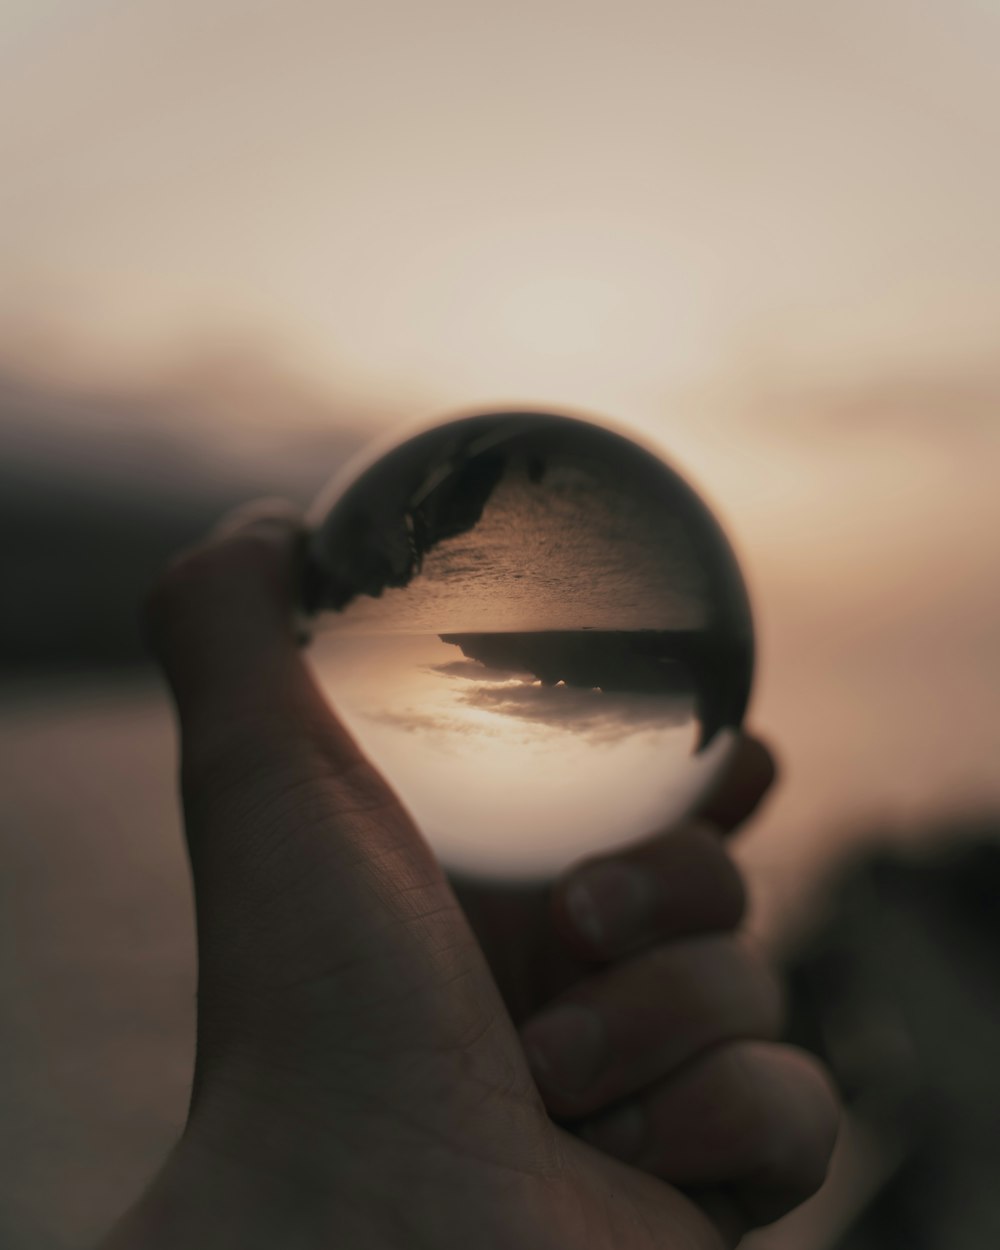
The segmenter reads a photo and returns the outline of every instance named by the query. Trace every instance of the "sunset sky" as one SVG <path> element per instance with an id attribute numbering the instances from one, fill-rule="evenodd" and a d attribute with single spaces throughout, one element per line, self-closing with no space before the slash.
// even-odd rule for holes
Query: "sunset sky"
<path id="1" fill-rule="evenodd" d="M 912 811 L 959 796 L 993 796 L 1000 604 L 995 573 L 1000 494 L 994 487 L 1000 436 L 1000 10 L 989 0 L 717 3 L 516 1 L 506 4 L 205 0 L 5 0 L 0 41 L 0 354 L 5 373 L 65 387 L 198 394 L 208 416 L 193 425 L 235 454 L 262 424 L 292 445 L 301 426 L 339 426 L 360 438 L 439 413 L 515 401 L 604 412 L 653 436 L 717 505 L 747 568 L 762 631 L 758 714 L 789 745 L 788 829 L 856 784 L 862 810 Z"/>
<path id="2" fill-rule="evenodd" d="M 760 646 L 749 722 L 775 745 L 781 784 L 735 852 L 748 870 L 752 925 L 777 946 L 822 915 L 821 898 L 855 847 L 888 841 L 912 847 L 931 829 L 954 835 L 965 815 L 1000 814 L 1000 227 L 1000 2 L 993 0 L 93 0 L 0 0 L 0 511 L 14 574 L 2 621 L 42 648 L 50 633 L 114 653 L 135 618 L 133 575 L 151 548 L 251 488 L 306 495 L 368 440 L 447 413 L 521 405 L 596 412 L 643 433 L 700 489 L 721 519 L 747 576 Z M 0 1240 L 18 1250 L 91 1245 L 172 1144 L 187 1103 L 195 994 L 193 929 L 176 794 L 171 713 L 162 686 L 132 670 L 14 672 L 7 666 L 0 701 L 5 821 L 3 917 L 14 937 L 0 979 L 11 1035 L 0 1098 L 17 1144 L 0 1179 Z M 563 853 L 597 844 L 625 816 L 659 821 L 658 777 L 691 726 L 618 743 L 596 765 L 586 737 L 507 715 L 508 753 L 490 758 L 490 788 L 447 789 L 483 742 L 446 733 L 419 743 L 369 714 L 355 718 L 430 823 L 474 823 L 499 847 L 506 799 L 528 777 Z M 533 686 L 479 690 L 412 668 L 395 692 L 405 711 L 496 727 L 486 699 L 537 700 Z M 575 826 L 540 748 L 556 745 L 567 774 L 589 776 L 588 823 Z M 378 713 L 361 664 L 335 681 Z M 442 642 L 431 666 L 459 656 Z"/>
<path id="3" fill-rule="evenodd" d="M 263 345 L 343 394 L 375 394 L 390 407 L 477 403 L 507 395 L 591 406 L 654 421 L 674 394 L 692 389 L 856 385 L 918 369 L 923 377 L 950 377 L 990 358 L 1000 322 L 1000 165 L 998 161 L 1000 14 L 987 0 L 729 3 L 512 3 L 501 8 L 442 0 L 427 4 L 230 0 L 6 0 L 0 49 L 4 324 L 14 345 L 47 331 L 83 344 L 94 363 L 166 362 L 235 339 Z"/>

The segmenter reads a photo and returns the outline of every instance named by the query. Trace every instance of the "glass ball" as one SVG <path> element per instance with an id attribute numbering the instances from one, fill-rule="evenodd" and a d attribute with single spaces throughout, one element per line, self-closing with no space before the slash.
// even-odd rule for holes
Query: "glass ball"
<path id="1" fill-rule="evenodd" d="M 579 416 L 502 411 L 465 417 L 432 427 L 356 464 L 322 493 L 311 514 L 302 592 L 313 670 L 337 714 L 398 794 L 447 868 L 466 876 L 514 879 L 549 877 L 584 855 L 611 849 L 666 828 L 689 813 L 715 782 L 735 740 L 748 701 L 753 663 L 753 632 L 746 590 L 731 548 L 709 510 L 679 474 L 636 440 Z"/>

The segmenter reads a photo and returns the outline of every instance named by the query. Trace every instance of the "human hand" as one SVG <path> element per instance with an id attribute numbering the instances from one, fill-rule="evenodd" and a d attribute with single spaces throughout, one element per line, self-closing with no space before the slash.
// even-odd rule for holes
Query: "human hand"
<path id="1" fill-rule="evenodd" d="M 742 736 L 715 787 L 692 817 L 681 825 L 605 855 L 594 856 L 576 864 L 556 882 L 511 882 L 456 876 L 450 881 L 488 960 L 510 1014 L 519 1025 L 540 1006 L 599 966 L 618 962 L 650 946 L 688 936 L 735 930 L 744 915 L 745 893 L 742 878 L 724 848 L 723 838 L 737 831 L 755 811 L 772 786 L 777 772 L 770 751 L 758 739 Z"/>
<path id="2" fill-rule="evenodd" d="M 776 766 L 763 743 L 749 736 L 740 740 L 718 784 L 696 814 L 677 828 L 575 865 L 557 882 L 538 886 L 457 878 L 451 883 L 492 969 L 505 1003 L 522 1037 L 539 1088 L 551 1114 L 606 1151 L 676 1183 L 701 1185 L 726 1176 L 751 1222 L 766 1223 L 794 1205 L 795 1179 L 784 1174 L 773 1187 L 760 1173 L 743 1185 L 731 1129 L 748 1115 L 747 1096 L 759 1106 L 767 1094 L 742 1084 L 723 1099 L 722 1066 L 755 1052 L 752 1039 L 773 1039 L 781 1032 L 781 987 L 748 938 L 735 932 L 746 906 L 743 882 L 722 841 L 748 820 L 773 784 Z M 677 1068 L 713 1048 L 706 1092 L 720 1104 L 709 1109 L 718 1121 L 707 1136 L 695 1124 L 678 1130 Z M 603 1053 L 595 1072 L 579 1042 L 589 1029 L 579 1021 L 581 1007 L 597 1018 L 589 1027 L 603 1035 Z M 756 1171 L 762 1141 L 751 1135 L 744 1145 L 747 1166 Z M 805 1157 L 798 1183 L 803 1197 L 810 1188 Z M 743 1074 L 751 1085 L 761 1074 L 754 1060 Z"/>
<path id="3" fill-rule="evenodd" d="M 473 1246 L 480 1250 L 666 1250 L 707 1250 L 734 1244 L 746 1225 L 786 1209 L 820 1183 L 831 1147 L 836 1113 L 826 1080 L 811 1059 L 758 1038 L 774 1032 L 777 995 L 765 969 L 730 935 L 689 936 L 735 924 L 740 898 L 731 869 L 702 836 L 696 857 L 709 909 L 687 909 L 685 890 L 626 953 L 598 951 L 568 920 L 565 891 L 557 892 L 550 949 L 565 941 L 571 979 L 558 987 L 573 1002 L 584 996 L 602 1013 L 611 1046 L 603 1073 L 581 1092 L 565 1090 L 571 1067 L 551 1052 L 542 1101 L 519 1035 L 476 936 L 438 864 L 396 798 L 339 725 L 313 682 L 293 635 L 291 605 L 298 522 L 284 511 L 228 527 L 171 567 L 151 599 L 150 626 L 179 708 L 187 840 L 195 884 L 199 948 L 198 1050 L 190 1114 L 183 1136 L 153 1186 L 105 1244 L 107 1250 L 278 1246 L 306 1250 Z M 646 1145 L 633 1166 L 611 1156 L 626 1153 L 628 1124 L 606 1112 L 623 1098 L 644 1101 Z M 680 838 L 652 843 L 658 880 L 673 882 Z M 548 1112 L 585 1125 L 579 1134 L 555 1125 Z M 523 1040 L 536 1048 L 538 1020 L 527 1020 Z M 653 973 L 661 992 L 644 1008 Z"/>

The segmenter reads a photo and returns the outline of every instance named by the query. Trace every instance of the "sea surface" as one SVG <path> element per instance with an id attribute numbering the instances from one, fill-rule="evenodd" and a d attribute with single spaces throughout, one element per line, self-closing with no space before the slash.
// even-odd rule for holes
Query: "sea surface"
<path id="1" fill-rule="evenodd" d="M 494 490 L 479 521 L 469 531 L 445 539 L 426 554 L 419 575 L 406 588 L 387 588 L 378 599 L 360 595 L 337 620 L 337 626 L 368 633 L 392 631 L 414 633 L 599 629 L 695 629 L 705 626 L 710 612 L 704 575 L 696 560 L 691 539 L 667 501 L 634 491 L 627 481 L 616 482 L 567 465 L 554 467 L 538 485 L 519 472 L 508 471 Z"/>

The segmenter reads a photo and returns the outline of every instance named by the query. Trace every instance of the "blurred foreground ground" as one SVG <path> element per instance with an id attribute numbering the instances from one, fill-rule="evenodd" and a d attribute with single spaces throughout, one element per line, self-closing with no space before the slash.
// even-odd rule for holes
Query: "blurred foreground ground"
<path id="1" fill-rule="evenodd" d="M 8 1250 L 62 1250 L 89 1245 L 152 1173 L 183 1122 L 193 1047 L 195 973 L 192 911 L 174 793 L 172 731 L 165 702 L 151 685 L 103 683 L 98 686 L 57 687 L 26 702 L 8 688 L 0 721 L 0 751 L 5 809 L 0 884 L 0 997 L 4 1013 L 0 1031 L 0 1243 Z"/>
<path id="2" fill-rule="evenodd" d="M 152 677 L 7 686 L 0 719 L 0 752 L 7 817 L 2 834 L 0 992 L 5 1017 L 0 1036 L 0 1110 L 5 1128 L 0 1149 L 0 1243 L 8 1250 L 68 1250 L 91 1243 L 151 1175 L 183 1123 L 192 1058 L 195 984 L 193 924 L 174 784 L 173 730 L 166 698 Z M 830 1192 L 752 1242 L 758 1250 L 818 1250 L 822 1247 L 934 1247 L 944 1242 L 895 1241 L 888 1223 L 880 1240 L 842 1240 L 843 1227 L 889 1179 L 931 1171 L 944 1197 L 978 1218 L 966 1240 L 949 1239 L 950 1250 L 997 1244 L 974 1238 L 997 1217 L 982 1170 L 993 1162 L 990 1125 L 1000 1094 L 986 1076 L 1000 1031 L 995 1020 L 994 946 L 984 945 L 998 875 L 995 861 L 982 861 L 970 874 L 981 886 L 977 906 L 934 899 L 935 870 L 867 870 L 851 875 L 837 923 L 822 935 L 830 874 L 845 870 L 844 841 L 818 821 L 799 838 L 811 851 L 798 857 L 796 907 L 787 907 L 788 881 L 779 864 L 785 823 L 799 819 L 798 786 L 788 785 L 741 848 L 758 901 L 756 925 L 780 949 L 811 914 L 812 938 L 795 958 L 796 1033 L 827 1055 L 846 1084 L 854 1109 Z M 917 1205 L 907 1216 L 927 1232 L 934 1223 Z M 854 841 L 894 841 L 870 830 L 855 832 Z M 928 1113 L 938 1142 L 929 1155 L 925 1144 Z M 947 1172 L 934 1158 L 969 1161 Z"/>

